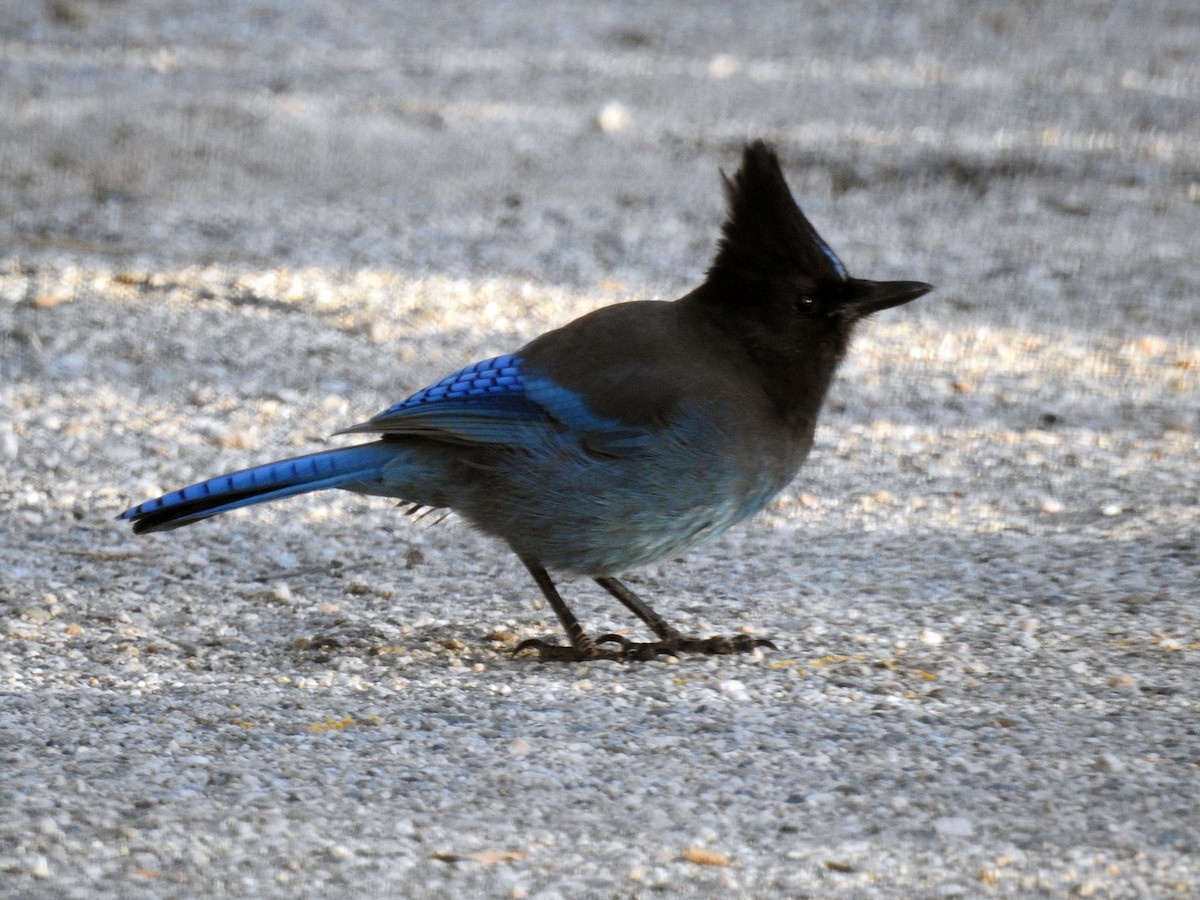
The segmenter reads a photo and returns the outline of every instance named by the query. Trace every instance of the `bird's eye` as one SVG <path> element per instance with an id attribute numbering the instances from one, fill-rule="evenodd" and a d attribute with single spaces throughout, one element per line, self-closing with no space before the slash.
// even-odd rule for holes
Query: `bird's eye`
<path id="1" fill-rule="evenodd" d="M 815 298 L 810 294 L 806 293 L 802 293 L 797 296 L 796 301 L 796 308 L 800 311 L 809 311 L 815 306 Z"/>

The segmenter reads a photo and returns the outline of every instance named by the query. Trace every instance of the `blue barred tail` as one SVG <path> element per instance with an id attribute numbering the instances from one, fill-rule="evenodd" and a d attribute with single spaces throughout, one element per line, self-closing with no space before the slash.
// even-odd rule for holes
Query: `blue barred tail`
<path id="1" fill-rule="evenodd" d="M 361 445 L 327 451 L 266 464 L 220 476 L 171 492 L 128 509 L 116 518 L 133 522 L 134 533 L 169 530 L 239 508 L 323 489 L 346 487 L 355 483 L 377 479 L 385 465 L 396 458 L 395 449 L 379 441 Z"/>

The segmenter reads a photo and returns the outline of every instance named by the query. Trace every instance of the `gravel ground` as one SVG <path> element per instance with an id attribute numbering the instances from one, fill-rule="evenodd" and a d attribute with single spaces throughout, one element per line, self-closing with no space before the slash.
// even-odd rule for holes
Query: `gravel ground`
<path id="1" fill-rule="evenodd" d="M 1200 14 L 1193 0 L 1129 3 L 442 4 L 268 0 L 241 9 L 158 0 L 55 0 L 0 9 L 0 896 L 70 897 L 323 896 L 1179 896 L 1200 894 L 1200 256 Z M 717 167 L 733 168 L 744 139 L 773 139 L 801 203 L 856 275 L 930 280 L 938 291 L 867 326 L 837 382 L 810 464 L 768 512 L 687 557 L 633 573 L 630 581 L 684 628 L 768 634 L 780 648 L 757 657 L 569 665 L 508 658 L 514 641 L 558 629 L 517 560 L 455 519 L 411 523 L 383 500 L 325 495 L 249 510 L 175 534 L 135 539 L 111 517 L 129 504 L 202 476 L 309 449 L 461 364 L 499 352 L 593 307 L 632 296 L 674 297 L 702 277 L 722 216 Z M 590 629 L 636 629 L 614 602 L 583 580 L 564 589 Z"/>

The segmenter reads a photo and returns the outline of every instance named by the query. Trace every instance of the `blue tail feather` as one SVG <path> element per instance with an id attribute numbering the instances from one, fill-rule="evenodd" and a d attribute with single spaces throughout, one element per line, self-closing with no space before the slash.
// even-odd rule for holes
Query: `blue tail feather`
<path id="1" fill-rule="evenodd" d="M 117 518 L 132 521 L 134 533 L 169 530 L 238 508 L 318 490 L 342 487 L 379 477 L 384 466 L 396 458 L 395 448 L 383 442 L 373 442 L 274 462 L 219 476 L 166 494 L 133 507 L 120 514 Z"/>

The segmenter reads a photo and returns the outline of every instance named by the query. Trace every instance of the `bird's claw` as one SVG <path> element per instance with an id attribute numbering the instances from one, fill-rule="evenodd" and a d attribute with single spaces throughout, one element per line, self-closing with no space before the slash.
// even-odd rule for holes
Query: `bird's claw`
<path id="1" fill-rule="evenodd" d="M 650 642 L 633 642 L 616 635 L 606 635 L 598 641 L 614 640 L 621 644 L 623 658 L 634 660 L 649 660 L 661 655 L 673 656 L 683 653 L 696 653 L 704 655 L 722 655 L 735 653 L 752 652 L 757 648 L 778 649 L 771 640 L 743 634 L 728 636 L 717 635 L 706 638 L 697 638 L 677 633 L 661 640 Z"/>
<path id="2" fill-rule="evenodd" d="M 594 645 L 578 647 L 574 646 L 554 644 L 538 638 L 530 638 L 520 642 L 511 652 L 512 658 L 526 650 L 536 650 L 540 661 L 573 662 L 581 662 L 602 659 L 619 660 L 625 658 L 621 652 L 604 650 Z"/>
<path id="3" fill-rule="evenodd" d="M 631 661 L 647 661 L 662 655 L 673 656 L 682 653 L 697 653 L 705 655 L 722 655 L 754 651 L 759 648 L 775 650 L 776 646 L 771 640 L 743 634 L 728 636 L 718 635 L 706 638 L 699 638 L 678 634 L 653 642 L 635 642 L 619 634 L 609 633 L 596 638 L 590 646 L 578 647 L 553 644 L 539 638 L 531 638 L 520 642 L 512 651 L 513 656 L 530 649 L 537 650 L 539 659 L 545 661 L 576 662 L 604 659 Z M 608 643 L 619 644 L 619 650 L 602 649 L 598 645 Z"/>
<path id="4" fill-rule="evenodd" d="M 722 655 L 736 653 L 752 652 L 758 648 L 777 650 L 776 646 L 770 639 L 754 637 L 745 633 L 729 636 L 717 635 L 706 638 L 698 638 L 682 635 L 659 642 L 667 648 L 666 652 L 691 652 L 712 655 Z"/>

